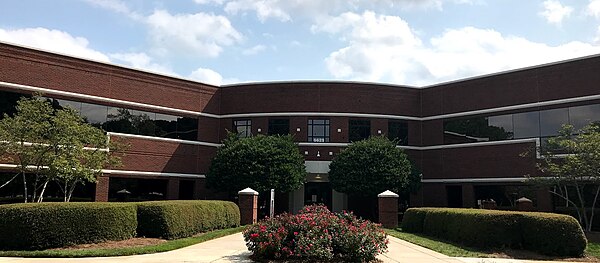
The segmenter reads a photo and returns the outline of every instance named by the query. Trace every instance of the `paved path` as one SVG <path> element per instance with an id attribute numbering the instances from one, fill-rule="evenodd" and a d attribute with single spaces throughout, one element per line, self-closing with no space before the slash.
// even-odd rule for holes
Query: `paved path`
<path id="1" fill-rule="evenodd" d="M 92 263 L 90 262 L 111 263 L 120 263 L 143 262 L 155 263 L 162 262 L 236 262 L 240 263 L 245 262 L 253 262 L 248 259 L 250 253 L 246 247 L 241 233 L 238 233 L 176 250 L 160 253 L 133 256 L 113 257 L 91 258 L 76 258 L 72 259 L 60 258 L 55 259 L 43 258 L 18 258 L 0 257 L 0 263 L 55 262 Z M 446 262 L 459 263 L 540 263 L 545 261 L 531 261 L 508 259 L 502 259 L 490 258 L 486 259 L 476 258 L 458 258 L 450 257 L 436 252 L 390 236 L 389 235 L 388 253 L 379 256 L 377 258 L 387 263 L 405 262 L 416 263 L 442 263 Z"/>

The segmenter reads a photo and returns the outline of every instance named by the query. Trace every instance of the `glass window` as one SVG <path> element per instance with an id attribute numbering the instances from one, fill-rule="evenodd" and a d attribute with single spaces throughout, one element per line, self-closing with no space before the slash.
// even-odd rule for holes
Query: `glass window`
<path id="1" fill-rule="evenodd" d="M 308 121 L 308 141 L 311 142 L 329 142 L 330 140 L 330 121 L 328 120 L 318 119 L 314 120 L 310 119 Z"/>
<path id="2" fill-rule="evenodd" d="M 104 106 L 95 104 L 85 103 L 81 103 L 81 114 L 85 121 L 97 127 L 102 127 L 102 125 L 106 122 L 107 116 L 107 106 Z"/>
<path id="3" fill-rule="evenodd" d="M 540 137 L 539 113 L 538 110 L 534 112 L 519 113 L 513 115 L 514 133 L 514 137 L 515 139 Z"/>
<path id="4" fill-rule="evenodd" d="M 251 135 L 251 120 L 234 120 L 233 124 L 234 124 L 233 130 L 239 135 L 237 136 L 242 138 L 245 137 L 250 137 Z"/>
<path id="5" fill-rule="evenodd" d="M 269 119 L 268 130 L 268 135 L 285 135 L 289 134 L 289 119 Z"/>
<path id="6" fill-rule="evenodd" d="M 513 126 L 512 115 L 499 115 L 501 116 L 481 117 L 477 117 L 465 119 L 450 120 L 444 122 L 444 143 L 448 144 L 477 142 L 505 140 L 513 138 Z"/>
<path id="7" fill-rule="evenodd" d="M 388 138 L 391 140 L 396 140 L 398 145 L 408 145 L 408 123 L 403 121 L 389 121 L 388 124 Z"/>
<path id="8" fill-rule="evenodd" d="M 180 117 L 177 120 L 177 137 L 178 139 L 187 140 L 198 140 L 198 118 Z"/>
<path id="9" fill-rule="evenodd" d="M 591 123 L 600 121 L 600 103 L 595 105 L 589 105 L 574 107 L 570 107 L 569 110 L 570 123 L 573 125 L 576 130 L 578 130 Z"/>
<path id="10" fill-rule="evenodd" d="M 57 109 L 61 109 L 67 107 L 69 107 L 73 109 L 79 113 L 81 110 L 81 104 L 83 103 L 79 102 L 61 99 L 56 99 L 50 98 L 51 102 L 53 107 Z"/>
<path id="11" fill-rule="evenodd" d="M 492 116 L 487 118 L 488 120 L 488 135 L 490 139 L 495 141 L 500 140 L 505 140 L 514 138 L 513 118 L 513 114 L 508 115 Z"/>
<path id="12" fill-rule="evenodd" d="M 177 121 L 178 117 L 176 116 L 164 114 L 157 113 L 156 115 L 155 124 L 156 125 L 155 130 L 155 135 L 159 137 L 170 138 L 177 138 Z"/>
<path id="13" fill-rule="evenodd" d="M 370 120 L 350 120 L 349 123 L 349 139 L 351 142 L 366 139 L 370 136 L 371 130 L 370 124 Z"/>
<path id="14" fill-rule="evenodd" d="M 17 102 L 22 96 L 26 96 L 26 95 L 10 92 L 4 91 L 0 91 L 0 119 L 4 118 L 4 114 L 9 114 L 7 115 L 12 116 L 15 112 L 16 114 L 16 108 Z"/>
<path id="15" fill-rule="evenodd" d="M 154 122 L 155 118 L 155 113 L 137 110 L 131 110 L 132 116 L 132 122 L 136 130 L 137 134 L 142 135 L 155 136 L 155 126 Z"/>
<path id="16" fill-rule="evenodd" d="M 133 122 L 133 117 L 132 110 L 122 108 L 114 107 L 108 107 L 107 112 L 107 120 L 104 124 L 103 127 L 106 131 L 113 132 L 125 133 L 130 134 L 137 134 L 137 130 Z"/>
<path id="17" fill-rule="evenodd" d="M 559 135 L 558 131 L 561 129 L 562 125 L 569 123 L 569 112 L 568 108 L 563 108 L 561 109 L 556 109 L 540 111 L 540 130 L 542 138 L 543 137 Z"/>

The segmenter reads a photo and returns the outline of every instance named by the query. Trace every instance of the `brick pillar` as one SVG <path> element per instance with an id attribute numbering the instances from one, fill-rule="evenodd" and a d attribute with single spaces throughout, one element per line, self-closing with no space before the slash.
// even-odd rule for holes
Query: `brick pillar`
<path id="1" fill-rule="evenodd" d="M 102 175 L 97 177 L 94 200 L 96 202 L 108 202 L 109 188 L 109 177 L 107 176 Z"/>
<path id="2" fill-rule="evenodd" d="M 170 178 L 168 181 L 166 196 L 166 199 L 169 200 L 175 200 L 179 199 L 179 186 L 180 180 L 176 178 Z"/>
<path id="3" fill-rule="evenodd" d="M 388 228 L 398 228 L 398 200 L 399 196 L 395 193 L 388 190 L 383 192 L 378 195 L 379 209 L 379 221 L 383 227 Z"/>
<path id="4" fill-rule="evenodd" d="M 537 211 L 542 212 L 552 212 L 553 208 L 552 203 L 552 199 L 550 191 L 549 193 L 549 188 L 545 187 L 541 187 L 537 189 L 537 194 L 536 192 L 537 198 Z"/>
<path id="5" fill-rule="evenodd" d="M 258 214 L 258 192 L 257 192 L 250 188 L 245 189 L 238 192 L 238 203 L 240 211 L 241 220 L 240 221 L 241 225 L 246 225 L 256 223 Z"/>

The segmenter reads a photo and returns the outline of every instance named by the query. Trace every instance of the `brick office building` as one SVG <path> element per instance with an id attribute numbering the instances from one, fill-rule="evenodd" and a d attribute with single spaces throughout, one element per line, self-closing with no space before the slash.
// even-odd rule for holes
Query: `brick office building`
<path id="1" fill-rule="evenodd" d="M 547 189 L 523 190 L 524 174 L 535 174 L 535 155 L 520 157 L 521 153 L 555 135 L 562 123 L 570 123 L 578 127 L 600 118 L 600 56 L 587 57 L 423 87 L 413 87 L 372 83 L 325 81 L 274 82 L 226 85 L 220 87 L 8 44 L 0 43 L 0 88 L 2 108 L 5 112 L 20 95 L 41 92 L 57 105 L 74 107 L 92 124 L 103 127 L 109 135 L 126 138 L 131 145 L 123 161 L 124 165 L 114 170 L 106 170 L 95 186 L 93 197 L 97 202 L 117 198 L 117 191 L 126 188 L 139 197 L 151 193 L 166 199 L 207 199 L 215 196 L 206 186 L 204 176 L 220 142 L 230 129 L 247 136 L 254 134 L 293 134 L 305 159 L 308 174 L 303 188 L 279 197 L 279 203 L 293 212 L 309 202 L 324 202 L 334 210 L 347 209 L 352 202 L 346 195 L 333 191 L 327 182 L 328 163 L 350 142 L 379 134 L 399 139 L 400 145 L 423 173 L 421 192 L 411 195 L 410 204 L 416 206 L 476 207 L 477 200 L 493 198 L 504 207 L 523 194 L 533 199 L 540 210 L 552 210 L 552 201 Z M 10 169 L 10 164 L 1 164 L 0 168 Z"/>

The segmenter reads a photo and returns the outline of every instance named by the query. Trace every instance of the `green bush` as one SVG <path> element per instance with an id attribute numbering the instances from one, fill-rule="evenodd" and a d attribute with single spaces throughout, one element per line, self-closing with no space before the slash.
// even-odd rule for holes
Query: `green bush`
<path id="1" fill-rule="evenodd" d="M 492 247 L 496 248 L 500 247 L 521 248 L 550 255 L 567 256 L 581 256 L 586 247 L 587 241 L 581 227 L 575 219 L 570 216 L 546 213 L 520 212 L 508 211 L 473 209 L 429 208 L 413 208 L 406 211 L 402 224 L 403 230 L 407 232 L 420 233 L 464 244 L 470 246 L 488 248 Z"/>
<path id="2" fill-rule="evenodd" d="M 240 214 L 238 206 L 232 202 L 220 201 L 191 200 L 189 201 L 158 201 L 138 203 L 138 226 L 137 230 L 139 236 L 173 239 L 191 236 L 198 233 L 211 230 L 239 226 L 240 222 Z"/>
<path id="3" fill-rule="evenodd" d="M 4 250 L 11 249 L 40 249 L 62 247 L 76 244 L 93 243 L 109 240 L 121 240 L 135 237 L 137 224 L 136 217 L 136 204 L 96 203 L 37 203 L 35 204 L 13 204 L 0 206 L 0 249 Z"/>

